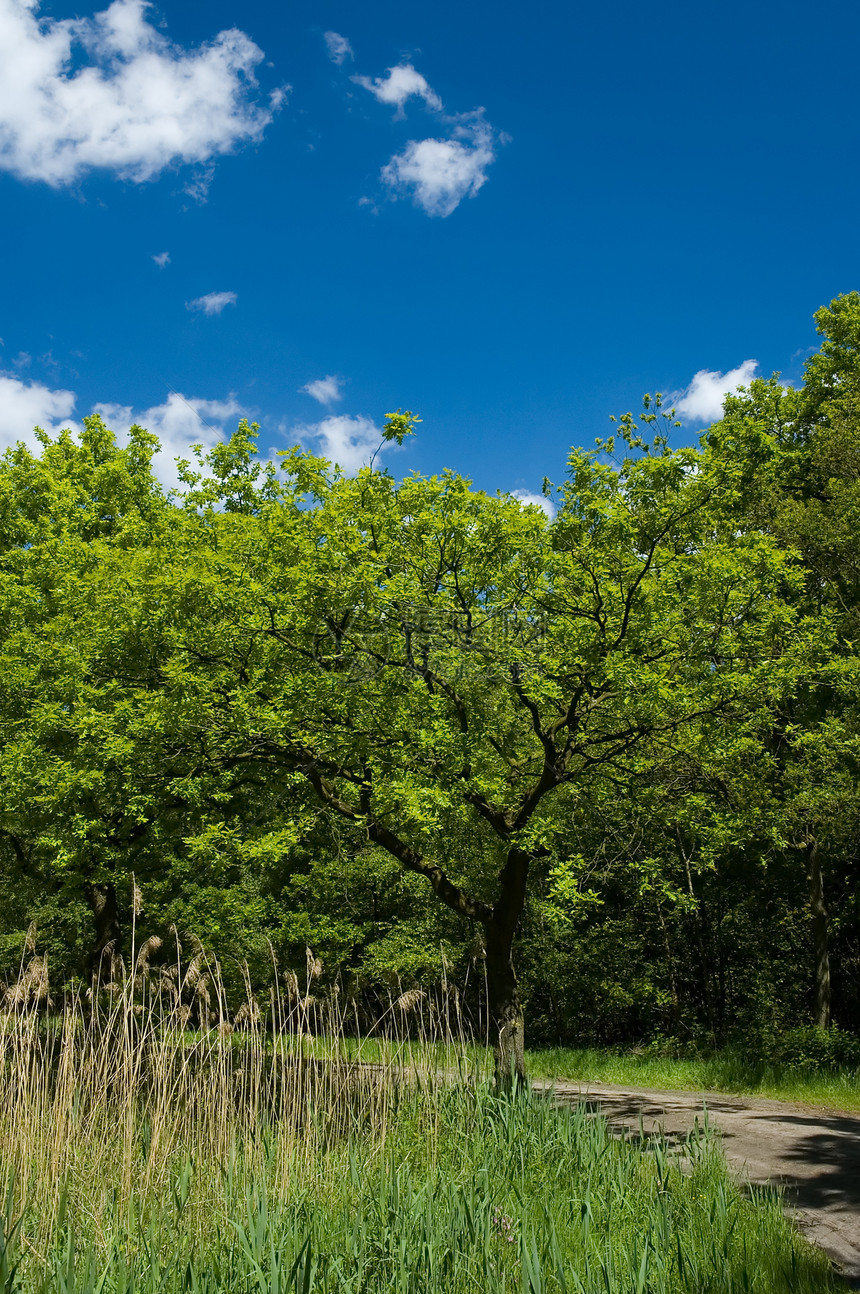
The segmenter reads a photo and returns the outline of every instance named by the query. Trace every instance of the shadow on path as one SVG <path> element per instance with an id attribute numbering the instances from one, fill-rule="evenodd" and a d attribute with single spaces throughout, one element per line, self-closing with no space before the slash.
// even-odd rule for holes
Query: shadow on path
<path id="1" fill-rule="evenodd" d="M 825 1250 L 852 1288 L 860 1289 L 860 1116 L 814 1110 L 775 1101 L 706 1093 L 666 1092 L 596 1083 L 539 1083 L 534 1086 L 566 1102 L 584 1102 L 605 1116 L 611 1125 L 630 1137 L 661 1131 L 671 1144 L 679 1145 L 696 1123 L 707 1117 L 710 1128 L 719 1134 L 726 1159 L 742 1182 L 782 1186 L 787 1210 L 810 1240 Z"/>

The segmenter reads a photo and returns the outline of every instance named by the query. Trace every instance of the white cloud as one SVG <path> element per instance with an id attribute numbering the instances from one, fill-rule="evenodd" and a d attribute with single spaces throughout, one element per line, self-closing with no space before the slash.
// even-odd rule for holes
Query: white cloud
<path id="1" fill-rule="evenodd" d="M 370 91 L 379 102 L 396 106 L 398 115 L 403 115 L 403 106 L 409 98 L 414 96 L 422 99 L 427 107 L 435 111 L 441 110 L 442 102 L 422 75 L 410 64 L 403 64 L 387 69 L 387 77 L 373 79 L 363 76 L 352 77 L 353 81 Z"/>
<path id="2" fill-rule="evenodd" d="M 0 375 L 0 450 L 13 446 L 21 440 L 31 448 L 39 448 L 33 432 L 36 425 L 54 435 L 64 426 L 76 428 L 77 424 L 70 420 L 76 403 L 75 393 L 67 390 L 53 390 L 37 382 L 24 382 L 15 377 Z"/>
<path id="3" fill-rule="evenodd" d="M 184 186 L 182 191 L 189 196 L 199 205 L 205 204 L 208 200 L 209 191 L 214 177 L 215 171 L 214 164 L 196 168 L 196 169 Z"/>
<path id="4" fill-rule="evenodd" d="M 333 63 L 340 66 L 347 60 L 352 61 L 354 57 L 354 52 L 348 39 L 340 34 L 333 31 L 326 31 L 324 35 L 328 56 Z"/>
<path id="5" fill-rule="evenodd" d="M 309 395 L 315 400 L 324 405 L 330 405 L 342 399 L 342 391 L 343 379 L 335 375 L 327 375 L 326 377 L 310 382 L 301 388 L 301 392 Z"/>
<path id="6" fill-rule="evenodd" d="M 518 489 L 511 492 L 512 497 L 518 500 L 522 505 L 527 506 L 531 505 L 539 507 L 543 510 L 549 520 L 554 519 L 556 512 L 556 508 L 549 499 L 542 495 L 522 489 Z"/>
<path id="7" fill-rule="evenodd" d="M 175 459 L 181 458 L 194 460 L 190 448 L 192 444 L 201 444 L 208 450 L 221 440 L 228 439 L 243 411 L 232 396 L 222 401 L 187 397 L 177 392 L 171 392 L 164 403 L 136 413 L 130 406 L 107 403 L 98 404 L 95 409 L 122 441 L 134 422 L 158 437 L 162 447 L 154 460 L 155 473 L 165 486 L 172 487 L 179 485 Z"/>
<path id="8" fill-rule="evenodd" d="M 167 489 L 179 486 L 176 459 L 194 460 L 191 445 L 202 445 L 207 451 L 232 434 L 240 417 L 246 412 L 232 395 L 221 401 L 187 396 L 172 390 L 163 403 L 140 411 L 116 402 L 99 402 L 93 409 L 116 435 L 119 444 L 125 443 L 130 426 L 137 423 L 159 438 L 160 448 L 153 461 L 154 473 Z M 0 452 L 22 441 L 37 452 L 40 448 L 32 431 L 36 425 L 55 437 L 64 426 L 79 434 L 82 424 L 71 417 L 78 400 L 74 391 L 54 390 L 36 382 L 25 383 L 17 378 L 0 374 Z M 316 452 L 339 465 L 346 473 L 353 473 L 375 456 L 395 450 L 399 447 L 382 443 L 382 429 L 364 416 L 331 415 L 316 423 L 296 427 L 291 430 Z"/>
<path id="9" fill-rule="evenodd" d="M 171 258 L 169 253 L 165 251 L 161 253 L 152 255 L 152 259 L 159 268 L 163 268 L 170 263 Z"/>
<path id="10" fill-rule="evenodd" d="M 347 474 L 357 472 L 360 467 L 369 463 L 371 457 L 378 451 L 382 437 L 382 431 L 369 419 L 362 416 L 332 415 L 315 424 L 300 426 L 294 429 L 302 439 L 315 442 L 313 451 L 339 465 Z"/>
<path id="11" fill-rule="evenodd" d="M 58 20 L 38 16 L 39 0 L 0 0 L 0 167 L 24 179 L 41 180 L 55 186 L 71 183 L 93 168 L 104 168 L 136 183 L 148 180 L 173 163 L 201 164 L 246 142 L 259 139 L 285 95 L 280 89 L 264 104 L 254 97 L 254 71 L 264 55 L 248 36 L 235 28 L 221 32 L 209 42 L 188 50 L 175 45 L 148 20 L 149 0 L 116 0 L 93 17 Z"/>
<path id="12" fill-rule="evenodd" d="M 486 169 L 495 157 L 492 129 L 478 112 L 469 121 L 456 127 L 452 138 L 409 141 L 402 153 L 393 156 L 381 172 L 382 180 L 393 193 L 412 193 L 413 201 L 429 215 L 443 217 L 450 215 L 464 198 L 474 196 L 487 180 Z"/>
<path id="13" fill-rule="evenodd" d="M 179 485 L 175 458 L 191 459 L 191 445 L 200 444 L 209 449 L 232 434 L 243 410 L 231 395 L 225 400 L 210 400 L 185 396 L 171 391 L 164 403 L 139 412 L 119 403 L 99 403 L 93 408 L 116 434 L 120 444 L 124 443 L 130 426 L 136 422 L 160 438 L 161 449 L 154 459 L 154 469 L 158 478 L 168 487 Z M 77 433 L 82 425 L 71 417 L 77 402 L 76 393 L 66 390 L 53 390 L 36 382 L 27 383 L 13 377 L 0 374 L 0 451 L 21 441 L 37 452 L 40 448 L 33 433 L 37 425 L 54 437 L 65 426 Z"/>
<path id="14" fill-rule="evenodd" d="M 736 368 L 725 373 L 703 369 L 697 372 L 688 386 L 681 392 L 672 397 L 677 414 L 693 422 L 708 423 L 721 419 L 723 413 L 723 405 L 726 395 L 735 392 L 740 385 L 747 386 L 754 377 L 758 364 L 753 358 L 744 361 Z"/>
<path id="15" fill-rule="evenodd" d="M 220 314 L 227 305 L 236 305 L 237 293 L 230 291 L 223 291 L 210 293 L 186 303 L 186 309 L 201 312 L 209 316 Z"/>

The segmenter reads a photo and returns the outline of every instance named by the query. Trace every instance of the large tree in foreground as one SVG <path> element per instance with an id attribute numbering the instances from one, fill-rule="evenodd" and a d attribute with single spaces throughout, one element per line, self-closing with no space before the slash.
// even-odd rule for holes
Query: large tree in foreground
<path id="1" fill-rule="evenodd" d="M 489 1003 L 499 1073 L 523 1077 L 523 1023 L 512 949 L 531 874 L 569 846 L 569 820 L 577 798 L 607 784 L 628 795 L 650 745 L 705 714 L 761 706 L 789 682 L 798 632 L 785 593 L 793 575 L 790 561 L 762 534 L 738 526 L 725 476 L 717 490 L 694 450 L 670 451 L 662 437 L 643 443 L 627 420 L 628 456 L 617 466 L 607 460 L 615 446 L 572 454 L 556 518 L 507 496 L 489 497 L 453 474 L 402 481 L 370 468 L 349 479 L 322 461 L 297 452 L 285 458 L 286 484 L 261 494 L 236 485 L 251 457 L 247 435 L 236 438 L 218 465 L 219 478 L 189 493 L 185 525 L 159 562 L 158 598 L 172 601 L 170 686 L 207 717 L 200 738 L 200 759 L 259 786 L 262 809 L 276 823 L 290 813 L 291 786 L 311 787 L 318 803 L 426 881 L 431 895 L 483 930 Z"/>

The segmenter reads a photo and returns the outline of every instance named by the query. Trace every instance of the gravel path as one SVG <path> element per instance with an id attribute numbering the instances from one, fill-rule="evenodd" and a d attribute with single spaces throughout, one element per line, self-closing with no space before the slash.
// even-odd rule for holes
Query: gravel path
<path id="1" fill-rule="evenodd" d="M 706 1107 L 711 1128 L 719 1132 L 726 1158 L 741 1180 L 759 1184 L 772 1183 L 784 1186 L 787 1209 L 808 1238 L 826 1251 L 852 1288 L 860 1289 L 860 1116 L 759 1098 L 736 1097 L 718 1093 L 671 1092 L 598 1083 L 559 1083 L 534 1083 L 538 1090 L 554 1091 L 557 1099 L 574 1102 L 584 1100 L 599 1108 L 612 1124 L 638 1134 L 641 1121 L 646 1134 L 660 1128 L 670 1138 L 689 1133 L 698 1115 L 700 1122 Z"/>

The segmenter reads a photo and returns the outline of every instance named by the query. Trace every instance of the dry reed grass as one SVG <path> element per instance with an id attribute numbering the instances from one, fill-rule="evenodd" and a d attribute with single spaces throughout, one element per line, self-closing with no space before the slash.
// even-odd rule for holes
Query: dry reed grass
<path id="1" fill-rule="evenodd" d="M 0 1186 L 7 1184 L 5 1212 L 0 1206 L 0 1294 L 389 1294 L 551 1294 L 638 1291 L 659 1294 L 700 1294 L 705 1287 L 759 1294 L 834 1289 L 825 1261 L 790 1232 L 775 1201 L 749 1205 L 727 1182 L 724 1167 L 705 1144 L 694 1146 L 695 1172 L 683 1177 L 656 1145 L 650 1158 L 610 1137 L 604 1122 L 523 1097 L 504 1101 L 489 1091 L 489 1049 L 475 1045 L 455 992 L 397 991 L 369 1036 L 357 1036 L 357 1006 L 345 993 L 322 987 L 322 967 L 309 951 L 303 985 L 293 971 L 273 976 L 268 1001 L 260 1003 L 249 990 L 239 1010 L 229 1011 L 218 966 L 197 944 L 186 962 L 150 938 L 125 961 L 107 953 L 101 978 L 88 991 L 52 995 L 48 968 L 31 939 L 17 982 L 4 993 L 0 1013 Z"/>
<path id="2" fill-rule="evenodd" d="M 412 991 L 399 994 L 367 1038 L 357 1038 L 356 1006 L 337 989 L 320 990 L 321 964 L 309 951 L 304 992 L 294 972 L 273 976 L 268 1002 L 262 1008 L 246 979 L 246 997 L 237 1010 L 229 1010 L 218 967 L 198 945 L 189 961 L 183 963 L 178 939 L 174 961 L 153 964 L 162 942 L 156 937 L 145 940 L 127 965 L 118 954 L 104 956 L 102 976 L 88 989 L 52 999 L 47 962 L 36 954 L 23 964 L 17 982 L 4 992 L 0 1012 L 0 1171 L 27 1200 L 27 1216 L 37 1220 L 41 1234 L 51 1234 L 73 1215 L 99 1233 L 99 1206 L 113 1208 L 117 1199 L 144 1218 L 170 1194 L 182 1163 L 232 1168 L 246 1177 L 249 1191 L 262 1174 L 275 1194 L 287 1194 L 298 1175 L 306 1187 L 321 1163 L 356 1133 L 371 1133 L 379 1154 L 385 1154 L 386 1133 L 404 1083 L 433 1088 L 439 1068 L 475 1078 L 475 1052 L 464 1045 L 465 1025 L 454 1000 Z M 199 1179 L 185 1211 L 185 1226 L 205 1232 L 211 1225 L 214 1200 Z M 365 1061 L 362 1052 L 377 1032 L 386 1039 L 382 1060 Z M 38 1239 L 25 1225 L 20 1239 L 36 1258 L 42 1257 Z M 411 1048 L 408 1038 L 416 1033 L 427 1046 Z"/>

